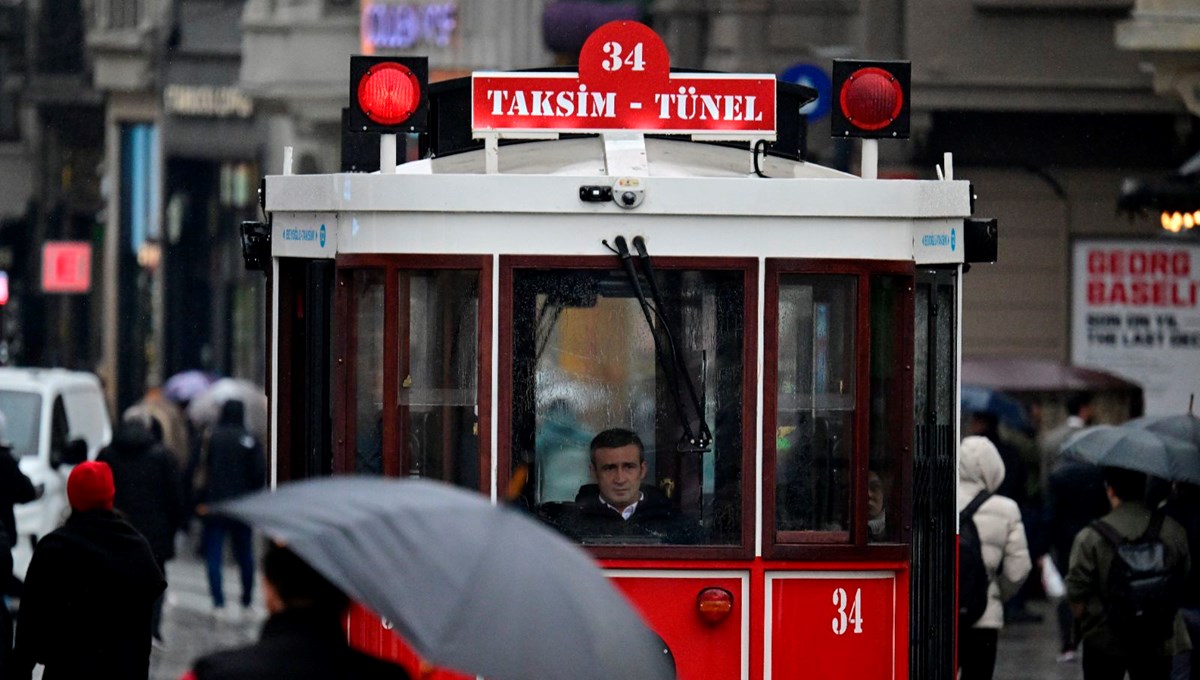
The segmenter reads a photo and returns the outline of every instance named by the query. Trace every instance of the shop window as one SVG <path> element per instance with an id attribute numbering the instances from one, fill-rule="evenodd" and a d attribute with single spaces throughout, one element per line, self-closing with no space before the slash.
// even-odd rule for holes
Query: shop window
<path id="1" fill-rule="evenodd" d="M 514 269 L 511 280 L 511 496 L 571 538 L 587 545 L 739 545 L 743 539 L 744 381 L 747 335 L 745 270 L 680 269 L 660 264 L 654 278 L 660 293 L 657 304 L 643 275 L 638 277 L 647 300 L 644 308 L 626 272 L 609 269 Z M 708 446 L 691 445 L 704 431 L 712 434 Z M 618 512 L 633 507 L 632 516 L 623 520 Z"/>

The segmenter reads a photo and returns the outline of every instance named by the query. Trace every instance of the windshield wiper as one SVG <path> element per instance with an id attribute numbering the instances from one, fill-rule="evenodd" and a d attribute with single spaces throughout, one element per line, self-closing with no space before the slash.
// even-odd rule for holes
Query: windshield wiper
<path id="1" fill-rule="evenodd" d="M 691 379 L 686 370 L 674 336 L 660 309 L 663 305 L 643 239 L 639 236 L 633 239 L 655 303 L 653 307 L 648 303 L 632 261 L 625 237 L 619 236 L 614 239 L 619 258 L 641 307 L 654 343 L 656 360 L 669 381 L 671 395 L 683 434 L 675 449 L 681 452 L 705 452 L 711 447 L 712 435 L 704 419 L 704 412 Z M 664 352 L 660 338 L 655 329 L 655 316 L 666 334 L 671 357 L 669 362 Z M 690 403 L 686 406 L 683 399 L 685 385 Z M 694 411 L 689 417 L 687 410 L 689 404 Z"/>

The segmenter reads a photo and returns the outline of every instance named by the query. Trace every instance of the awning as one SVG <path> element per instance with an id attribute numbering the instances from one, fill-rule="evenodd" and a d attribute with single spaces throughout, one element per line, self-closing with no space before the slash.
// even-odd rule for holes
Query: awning
<path id="1" fill-rule="evenodd" d="M 1141 386 L 1114 374 L 1099 370 L 1064 364 L 1054 360 L 1017 357 L 991 357 L 987 358 L 963 358 L 961 379 L 963 384 L 986 387 L 1010 393 L 1033 392 L 1064 392 L 1081 391 L 1104 392 L 1141 392 Z"/>

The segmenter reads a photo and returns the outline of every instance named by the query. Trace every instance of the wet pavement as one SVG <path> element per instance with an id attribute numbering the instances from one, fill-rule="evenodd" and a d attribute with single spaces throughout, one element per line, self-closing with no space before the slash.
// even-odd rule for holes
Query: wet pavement
<path id="1" fill-rule="evenodd" d="M 1053 607 L 1045 601 L 1031 601 L 1028 606 L 1029 611 L 1041 615 L 1043 620 L 1037 623 L 1009 624 L 999 632 L 996 669 L 994 680 L 1082 680 L 1080 660 L 1064 663 L 1056 662 L 1059 650 L 1057 625 Z"/>
<path id="2" fill-rule="evenodd" d="M 244 645 L 255 641 L 265 615 L 260 580 L 256 574 L 253 611 L 233 622 L 216 619 L 213 615 L 203 560 L 191 549 L 180 551 L 180 556 L 167 564 L 168 597 L 164 606 L 163 633 L 164 644 L 161 649 L 153 649 L 151 657 L 151 680 L 177 680 L 188 670 L 195 659 L 209 652 Z M 226 600 L 226 609 L 240 612 L 240 576 L 229 555 L 224 570 L 224 588 Z"/>

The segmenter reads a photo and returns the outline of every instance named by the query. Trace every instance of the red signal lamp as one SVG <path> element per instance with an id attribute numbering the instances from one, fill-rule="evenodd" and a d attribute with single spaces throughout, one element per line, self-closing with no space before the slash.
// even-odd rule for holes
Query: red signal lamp
<path id="1" fill-rule="evenodd" d="M 351 58 L 350 103 L 348 121 L 350 130 L 359 132 L 370 131 L 394 134 L 425 131 L 427 127 L 428 109 L 427 87 L 428 77 L 428 60 L 423 57 L 355 57 Z"/>
<path id="2" fill-rule="evenodd" d="M 907 138 L 909 134 L 910 106 L 910 63 L 905 61 L 834 60 L 832 91 L 835 99 L 831 117 L 831 134 L 835 137 L 887 138 Z"/>
<path id="3" fill-rule="evenodd" d="M 696 604 L 698 615 L 706 624 L 715 625 L 727 619 L 733 611 L 734 601 L 732 593 L 724 588 L 710 587 L 702 590 L 697 595 Z"/>

